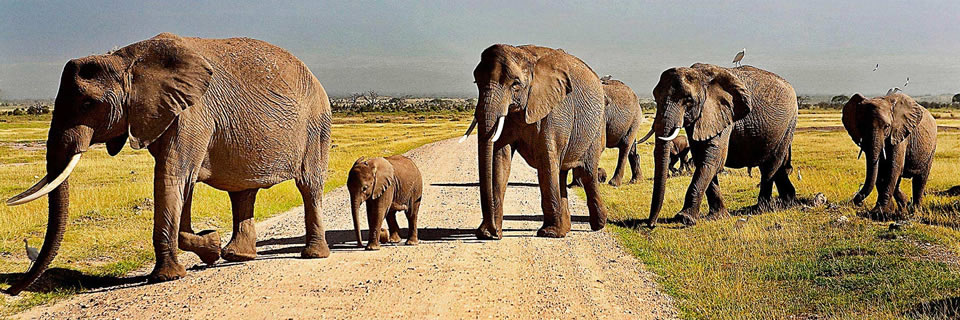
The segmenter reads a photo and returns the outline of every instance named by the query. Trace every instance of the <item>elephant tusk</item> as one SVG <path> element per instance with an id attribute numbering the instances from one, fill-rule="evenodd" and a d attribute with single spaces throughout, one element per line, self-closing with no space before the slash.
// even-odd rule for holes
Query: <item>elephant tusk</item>
<path id="1" fill-rule="evenodd" d="M 680 130 L 680 127 L 676 127 L 671 135 L 667 137 L 658 137 L 658 139 L 660 139 L 664 141 L 671 141 L 675 139 L 679 134 Z"/>
<path id="2" fill-rule="evenodd" d="M 887 156 L 885 151 L 885 147 L 886 146 L 882 147 L 881 153 L 884 160 L 886 160 Z"/>
<path id="3" fill-rule="evenodd" d="M 472 132 L 476 126 L 477 122 L 477 121 L 476 117 L 474 117 L 469 127 L 461 139 L 460 139 L 458 143 L 463 143 Z"/>
<path id="4" fill-rule="evenodd" d="M 504 125 L 504 121 L 505 117 L 501 116 L 498 120 L 497 129 L 495 132 L 494 136 L 492 138 L 491 142 L 496 142 L 499 138 L 502 132 Z"/>
<path id="5" fill-rule="evenodd" d="M 70 161 L 61 173 L 56 178 L 49 182 L 49 175 L 46 176 L 30 188 L 22 193 L 7 200 L 6 204 L 9 206 L 13 206 L 23 204 L 34 200 L 49 193 L 66 180 L 74 169 L 81 158 L 81 154 L 77 153 L 71 157 Z"/>

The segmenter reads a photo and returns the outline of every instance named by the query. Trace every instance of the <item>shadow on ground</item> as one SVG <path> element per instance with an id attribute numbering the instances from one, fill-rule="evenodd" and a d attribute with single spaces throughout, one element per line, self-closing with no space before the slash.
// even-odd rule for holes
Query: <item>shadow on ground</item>
<path id="1" fill-rule="evenodd" d="M 145 284 L 147 280 L 146 276 L 121 277 L 88 275 L 76 270 L 61 268 L 51 268 L 46 270 L 40 278 L 24 291 L 40 293 L 46 293 L 58 291 L 70 291 L 95 290 L 103 288 L 112 287 L 125 286 L 137 284 Z M 4 273 L 0 275 L 0 283 L 9 285 L 20 279 L 24 273 Z"/>
<path id="2" fill-rule="evenodd" d="M 432 183 L 431 186 L 442 187 L 479 187 L 479 182 L 471 182 L 469 183 Z M 539 184 L 531 182 L 508 182 L 508 186 L 519 187 L 532 187 L 539 188 Z"/>
<path id="3" fill-rule="evenodd" d="M 956 319 L 960 318 L 960 296 L 955 297 L 951 297 L 918 304 L 904 314 L 906 316 L 912 318 L 948 319 Z"/>

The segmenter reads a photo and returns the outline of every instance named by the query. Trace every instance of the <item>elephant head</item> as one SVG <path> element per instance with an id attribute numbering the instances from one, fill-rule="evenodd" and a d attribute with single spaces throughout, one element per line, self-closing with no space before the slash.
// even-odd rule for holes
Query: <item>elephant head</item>
<path id="1" fill-rule="evenodd" d="M 498 44 L 485 49 L 481 55 L 481 60 L 473 72 L 478 89 L 478 101 L 473 122 L 466 133 L 465 138 L 479 123 L 478 144 L 478 157 L 480 172 L 481 206 L 486 215 L 488 210 L 492 210 L 494 201 L 493 188 L 493 163 L 494 144 L 500 137 L 505 125 L 505 118 L 510 114 L 517 114 L 526 125 L 536 123 L 545 117 L 573 91 L 570 72 L 573 58 L 567 55 L 561 50 L 532 46 L 522 46 L 518 47 Z"/>
<path id="2" fill-rule="evenodd" d="M 38 278 L 56 256 L 67 223 L 69 194 L 67 178 L 91 144 L 106 143 L 108 153 L 115 156 L 129 139 L 132 148 L 139 149 L 145 147 L 162 135 L 181 112 L 200 101 L 211 80 L 212 69 L 209 63 L 196 52 L 186 47 L 182 39 L 172 34 L 162 34 L 151 39 L 136 43 L 105 55 L 90 56 L 69 61 L 63 70 L 47 141 L 46 166 L 47 174 L 31 188 L 7 201 L 7 205 L 16 205 L 29 202 L 49 193 L 49 219 L 44 241 L 37 260 L 25 276 L 8 289 L 8 293 L 16 295 Z"/>
<path id="3" fill-rule="evenodd" d="M 655 225 L 663 200 L 672 142 L 679 134 L 681 128 L 685 128 L 689 138 L 695 141 L 704 141 L 714 138 L 736 121 L 746 116 L 750 111 L 750 95 L 741 80 L 726 69 L 711 65 L 695 64 L 689 68 L 672 68 L 663 72 L 658 83 L 653 91 L 657 107 L 654 123 L 648 136 L 655 132 L 657 136 L 654 154 L 655 169 L 654 188 L 651 204 L 649 226 Z"/>
<path id="4" fill-rule="evenodd" d="M 394 174 L 394 169 L 391 163 L 383 158 L 365 159 L 362 157 L 355 162 L 348 175 L 347 185 L 351 198 L 351 210 L 358 246 L 362 247 L 362 239 L 359 218 L 359 208 L 361 203 L 371 199 L 375 200 L 380 198 L 387 190 L 391 186 Z"/>
<path id="5" fill-rule="evenodd" d="M 923 116 L 923 107 L 918 104 L 910 97 L 899 93 L 895 93 L 880 97 L 869 99 L 856 92 L 845 105 L 842 112 L 842 122 L 847 132 L 855 144 L 859 146 L 860 152 L 866 154 L 866 176 L 863 186 L 854 197 L 854 201 L 857 205 L 861 205 L 863 200 L 875 186 L 878 173 L 879 160 L 888 158 L 887 147 L 893 147 L 903 142 L 911 132 L 915 131 Z"/>

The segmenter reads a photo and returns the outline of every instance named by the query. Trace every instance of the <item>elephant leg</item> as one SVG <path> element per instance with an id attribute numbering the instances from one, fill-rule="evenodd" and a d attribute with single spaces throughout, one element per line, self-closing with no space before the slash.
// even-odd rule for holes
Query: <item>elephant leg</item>
<path id="1" fill-rule="evenodd" d="M 920 208 L 922 211 L 922 202 L 924 195 L 925 187 L 928 181 L 929 171 L 928 171 L 916 176 L 912 180 L 912 191 L 913 201 L 910 205 L 910 210 L 912 214 L 916 209 Z"/>
<path id="2" fill-rule="evenodd" d="M 322 175 L 314 174 L 315 179 L 306 181 L 298 180 L 297 186 L 304 203 L 304 219 L 306 232 L 305 237 L 305 246 L 301 253 L 301 257 L 306 258 L 327 258 L 330 254 L 329 246 L 325 238 L 323 223 L 321 218 L 323 183 Z M 326 159 L 322 160 L 323 166 L 325 168 Z"/>
<path id="3" fill-rule="evenodd" d="M 722 194 L 719 187 L 718 176 L 714 176 L 706 190 L 706 194 L 710 211 L 707 216 L 707 219 L 718 219 L 728 217 L 729 214 L 725 206 Z"/>
<path id="4" fill-rule="evenodd" d="M 624 174 L 625 169 L 628 164 L 629 149 L 629 145 L 618 145 L 618 161 L 613 176 L 609 179 L 608 184 L 612 186 L 617 187 L 621 185 L 621 181 Z"/>
<path id="5" fill-rule="evenodd" d="M 399 228 L 398 222 L 396 217 L 397 211 L 392 209 L 387 211 L 386 218 L 388 226 L 389 234 L 387 241 L 389 243 L 396 243 L 400 242 L 401 238 L 399 234 L 400 226 Z"/>
<path id="6" fill-rule="evenodd" d="M 878 196 L 876 204 L 873 210 L 871 210 L 871 214 L 874 219 L 883 220 L 889 219 L 897 213 L 895 201 L 890 201 L 894 194 L 894 190 L 902 173 L 902 161 L 896 162 L 898 155 L 895 153 L 890 159 L 880 160 L 879 175 L 877 184 Z"/>
<path id="7" fill-rule="evenodd" d="M 675 176 L 680 174 L 678 173 L 680 173 L 679 169 L 675 169 L 675 165 L 676 165 L 679 159 L 676 155 L 671 155 L 670 158 L 670 162 L 668 167 L 671 174 Z"/>
<path id="8" fill-rule="evenodd" d="M 513 153 L 512 146 L 508 145 L 504 145 L 498 149 L 496 144 L 493 159 L 493 180 L 492 182 L 494 199 L 492 209 L 489 216 L 484 216 L 482 224 L 477 231 L 477 235 L 479 239 L 500 239 L 502 235 L 503 207 L 503 202 L 510 174 Z"/>
<path id="9" fill-rule="evenodd" d="M 191 212 L 193 191 L 195 182 L 187 184 L 184 196 L 184 203 L 181 214 L 178 244 L 179 249 L 186 251 L 194 252 L 206 264 L 211 265 L 220 259 L 220 237 L 217 231 L 213 230 L 206 230 L 195 235 L 191 225 Z"/>
<path id="10" fill-rule="evenodd" d="M 777 189 L 779 194 L 779 199 L 783 205 L 792 205 L 796 200 L 796 190 L 793 184 L 790 180 L 788 171 L 785 167 L 781 167 L 777 172 L 773 178 Z"/>
<path id="11" fill-rule="evenodd" d="M 538 169 L 538 178 L 541 194 L 541 206 L 544 216 L 544 222 L 542 227 L 538 231 L 537 236 L 542 237 L 560 238 L 565 236 L 571 227 L 569 213 L 564 214 L 561 201 L 561 189 L 559 185 L 560 168 L 557 162 L 555 154 L 548 153 L 545 160 L 546 164 L 542 166 Z M 580 181 L 585 185 L 591 182 L 582 180 Z"/>
<path id="12" fill-rule="evenodd" d="M 902 177 L 898 179 L 898 180 L 894 189 L 894 197 L 900 210 L 906 209 L 908 206 L 908 198 L 902 190 L 900 186 L 902 181 Z"/>
<path id="13" fill-rule="evenodd" d="M 410 204 L 405 212 L 407 218 L 408 224 L 408 229 L 409 235 L 405 245 L 417 245 L 419 242 L 417 224 L 418 212 L 420 207 L 421 199 L 417 199 Z"/>
<path id="14" fill-rule="evenodd" d="M 231 261 L 246 261 L 255 259 L 257 255 L 256 250 L 256 234 L 255 225 L 253 217 L 254 213 L 254 205 L 257 193 L 260 189 L 249 189 L 244 191 L 229 192 L 232 206 L 233 220 L 233 233 L 230 241 L 221 251 L 221 256 L 224 260 Z"/>
<path id="15" fill-rule="evenodd" d="M 365 250 L 379 250 L 380 248 L 382 224 L 392 202 L 393 195 L 389 193 L 385 193 L 380 198 L 368 200 L 366 203 L 368 226 L 369 226 L 369 239 Z"/>
<path id="16" fill-rule="evenodd" d="M 772 194 L 775 179 L 769 172 L 773 170 L 767 165 L 763 164 L 758 167 L 760 174 L 759 190 L 757 206 L 763 210 L 771 208 Z"/>
<path id="17" fill-rule="evenodd" d="M 587 204 L 590 217 L 591 230 L 596 231 L 603 229 L 607 220 L 607 211 L 604 203 L 599 193 L 599 188 L 596 177 L 595 177 L 590 174 L 591 170 L 590 170 L 581 167 L 574 169 L 574 174 L 580 176 L 580 181 L 585 181 L 584 188 L 587 200 Z"/>
<path id="18" fill-rule="evenodd" d="M 699 217 L 699 210 L 704 193 L 723 166 L 726 161 L 727 153 L 727 147 L 731 129 L 729 127 L 718 136 L 708 141 L 692 144 L 691 148 L 693 152 L 693 156 L 697 164 L 686 193 L 684 203 L 683 209 L 673 218 L 669 221 L 682 223 L 686 225 L 694 225 Z"/>
<path id="19" fill-rule="evenodd" d="M 640 157 L 635 144 L 631 143 L 630 150 L 628 157 L 629 164 L 631 169 L 632 177 L 628 183 L 631 184 L 637 183 L 644 178 L 643 177 L 640 167 Z"/>
<path id="20" fill-rule="evenodd" d="M 153 245 L 155 253 L 156 263 L 154 268 L 149 277 L 151 282 L 160 282 L 178 279 L 186 275 L 186 269 L 178 262 L 177 255 L 180 222 L 180 218 L 184 203 L 184 197 L 188 182 L 181 177 L 165 173 L 159 160 L 155 170 L 154 191 L 155 204 L 154 215 Z"/>

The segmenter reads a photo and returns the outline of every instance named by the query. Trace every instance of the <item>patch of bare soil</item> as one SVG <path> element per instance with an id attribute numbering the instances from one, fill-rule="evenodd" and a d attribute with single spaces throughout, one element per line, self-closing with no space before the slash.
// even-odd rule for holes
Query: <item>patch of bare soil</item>
<path id="1" fill-rule="evenodd" d="M 364 251 L 354 245 L 347 190 L 340 188 L 324 196 L 324 221 L 333 254 L 325 260 L 298 259 L 304 231 L 301 207 L 259 223 L 258 259 L 244 263 L 222 263 L 204 268 L 194 254 L 182 254 L 181 261 L 191 268 L 183 280 L 147 285 L 142 280 L 148 269 L 113 282 L 113 286 L 99 288 L 52 305 L 32 309 L 18 316 L 25 318 L 71 319 L 90 318 L 150 319 L 155 318 L 269 318 L 273 319 L 304 318 L 357 319 L 375 317 L 391 317 L 421 319 L 537 319 L 612 318 L 617 319 L 676 318 L 671 298 L 659 291 L 653 277 L 635 258 L 625 252 L 608 232 L 590 232 L 584 200 L 574 197 L 569 198 L 575 228 L 564 240 L 533 237 L 542 222 L 536 172 L 516 156 L 505 202 L 504 239 L 499 241 L 478 241 L 473 234 L 481 219 L 477 181 L 476 142 L 457 144 L 455 138 L 425 146 L 407 153 L 421 168 L 425 186 L 419 221 L 421 242 L 419 246 L 388 245 L 379 251 Z M 407 225 L 400 214 L 400 226 Z M 227 230 L 220 230 L 227 241 Z"/>

